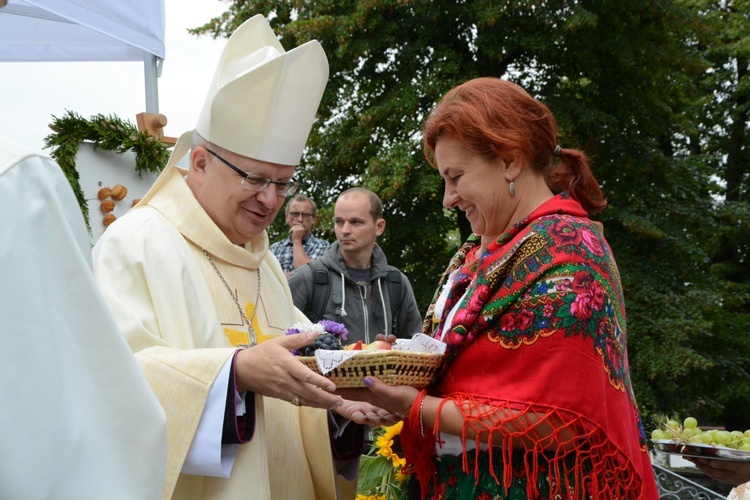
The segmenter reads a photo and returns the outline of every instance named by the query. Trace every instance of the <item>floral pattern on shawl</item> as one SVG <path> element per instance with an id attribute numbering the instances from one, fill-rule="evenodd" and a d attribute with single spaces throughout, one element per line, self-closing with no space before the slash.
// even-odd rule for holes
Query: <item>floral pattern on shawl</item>
<path id="1" fill-rule="evenodd" d="M 527 218 L 513 226 L 488 246 L 484 254 L 472 260 L 466 259 L 481 242 L 475 234 L 461 248 L 442 277 L 435 298 L 450 274 L 453 280 L 440 318 L 435 318 L 435 299 L 428 310 L 424 325 L 426 333 L 441 337 L 448 345 L 440 375 L 427 392 L 449 399 L 462 407 L 469 426 L 469 418 L 478 405 L 490 403 L 500 414 L 508 409 L 549 412 L 584 431 L 593 448 L 577 448 L 580 460 L 576 465 L 577 474 L 582 474 L 586 463 L 594 465 L 587 477 L 600 478 L 594 491 L 631 497 L 645 480 L 643 492 L 655 493 L 643 428 L 630 382 L 625 337 L 626 327 L 624 303 L 619 273 L 599 224 L 590 220 L 580 205 L 563 193 L 546 202 Z M 514 358 L 486 352 L 492 345 L 510 354 L 541 343 L 546 344 L 550 345 L 565 349 L 565 344 L 576 342 L 574 349 L 592 363 L 598 360 L 599 378 L 610 386 L 607 398 L 613 398 L 627 422 L 609 424 L 600 401 L 584 403 L 588 410 L 561 407 L 560 397 L 544 390 L 545 380 L 538 380 L 534 394 L 545 394 L 542 400 L 530 399 L 526 402 L 506 395 L 512 384 L 522 382 L 504 375 L 489 385 L 482 372 L 491 365 L 502 374 Z M 517 377 L 532 377 L 521 384 L 528 387 L 535 374 L 533 365 L 520 366 L 517 360 L 512 367 Z M 414 468 L 420 478 L 430 477 L 424 453 L 415 457 Z M 407 444 L 413 429 L 404 428 L 405 449 L 420 450 L 426 444 Z M 446 315 L 458 304 L 449 331 L 443 334 Z M 455 362 L 462 352 L 475 344 L 483 347 L 469 349 L 460 364 Z M 555 383 L 566 384 L 565 371 L 552 373 L 560 377 Z M 506 488 L 513 472 L 507 469 L 504 473 Z M 454 364 L 471 373 L 467 383 L 464 371 L 456 371 Z M 596 365 L 590 364 L 587 369 L 595 377 Z M 594 415 L 600 424 L 593 424 L 586 415 Z M 576 369 L 569 360 L 559 365 Z M 504 435 L 501 427 L 487 430 Z M 528 483 L 528 493 L 533 495 L 533 485 Z"/>
<path id="2" fill-rule="evenodd" d="M 483 256 L 461 266 L 445 305 L 445 311 L 449 310 L 466 294 L 466 298 L 453 319 L 452 330 L 442 339 L 449 344 L 446 364 L 479 335 L 487 334 L 490 340 L 507 349 L 516 349 L 522 345 L 529 345 L 544 337 L 562 331 L 566 337 L 579 335 L 590 337 L 613 386 L 619 390 L 628 390 L 634 409 L 636 405 L 628 375 L 627 354 L 625 350 L 625 323 L 624 304 L 617 267 L 602 234 L 600 225 L 578 215 L 554 214 L 538 218 L 530 227 L 527 220 L 520 222 L 490 245 Z M 465 257 L 480 241 L 475 235 L 461 249 L 452 262 L 457 266 L 461 255 Z M 507 252 L 496 252 L 500 247 L 517 236 L 521 227 L 529 232 Z M 645 447 L 645 433 L 641 432 L 641 442 Z M 616 297 L 617 303 L 612 305 L 610 297 Z M 473 290 L 465 294 L 471 285 Z"/>

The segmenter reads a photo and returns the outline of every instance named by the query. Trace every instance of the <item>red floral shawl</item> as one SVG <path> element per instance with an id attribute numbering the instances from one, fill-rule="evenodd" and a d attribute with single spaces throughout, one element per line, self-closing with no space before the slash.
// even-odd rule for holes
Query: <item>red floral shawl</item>
<path id="1" fill-rule="evenodd" d="M 484 254 L 467 263 L 466 256 L 479 242 L 477 235 L 469 239 L 452 261 L 441 282 L 455 269 L 460 269 L 444 307 L 443 319 L 468 290 L 453 319 L 451 331 L 443 339 L 448 346 L 441 374 L 427 393 L 454 401 L 464 415 L 464 450 L 468 427 L 490 433 L 489 447 L 502 447 L 504 477 L 492 477 L 507 488 L 512 478 L 511 457 L 514 449 L 524 449 L 528 498 L 540 498 L 536 487 L 539 471 L 534 464 L 550 456 L 545 470 L 553 486 L 550 495 L 565 498 L 658 498 L 642 425 L 631 385 L 627 358 L 625 309 L 619 274 L 600 224 L 589 219 L 579 203 L 562 194 L 554 197 L 491 243 Z M 418 475 L 424 493 L 435 472 L 432 460 L 439 433 L 439 419 L 431 426 L 436 430 L 421 438 L 418 418 L 409 418 L 402 434 L 407 461 Z M 511 417 L 510 411 L 524 415 L 530 413 L 544 414 L 556 424 L 553 436 L 537 434 L 534 427 L 519 432 L 509 430 L 505 424 Z M 445 319 L 433 322 L 434 299 L 425 320 L 425 332 L 440 337 Z M 464 453 L 464 471 L 469 466 Z"/>

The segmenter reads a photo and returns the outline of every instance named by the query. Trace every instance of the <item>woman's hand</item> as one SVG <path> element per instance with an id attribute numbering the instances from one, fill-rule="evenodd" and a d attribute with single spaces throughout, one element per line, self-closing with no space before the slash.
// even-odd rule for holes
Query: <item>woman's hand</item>
<path id="1" fill-rule="evenodd" d="M 362 389 L 340 389 L 335 392 L 346 399 L 357 401 L 361 401 L 369 403 L 376 407 L 384 409 L 393 414 L 403 417 L 407 416 L 413 402 L 419 393 L 419 390 L 410 386 L 389 386 L 376 377 L 370 376 L 363 379 L 363 382 L 366 388 Z"/>

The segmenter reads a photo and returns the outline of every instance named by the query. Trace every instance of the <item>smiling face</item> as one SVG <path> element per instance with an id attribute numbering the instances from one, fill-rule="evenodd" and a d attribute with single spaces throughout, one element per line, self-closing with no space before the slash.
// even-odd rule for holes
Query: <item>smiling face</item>
<path id="1" fill-rule="evenodd" d="M 276 186 L 272 184 L 261 191 L 253 191 L 244 187 L 240 176 L 201 146 L 194 147 L 191 157 L 191 166 L 187 181 L 196 198 L 212 220 L 222 231 L 233 244 L 244 244 L 261 234 L 273 221 L 283 204 L 285 198 L 276 194 Z M 260 161 L 245 157 L 226 151 L 221 150 L 217 153 L 223 158 L 245 172 L 249 172 L 276 181 L 290 181 L 294 172 L 294 166 L 277 164 Z"/>
<path id="2" fill-rule="evenodd" d="M 515 203 L 509 194 L 506 176 L 506 162 L 499 158 L 493 158 L 475 153 L 466 148 L 460 141 L 450 137 L 442 137 L 436 142 L 435 157 L 439 172 L 445 181 L 443 204 L 446 208 L 458 208 L 465 212 L 474 233 L 488 237 L 497 237 L 507 228 L 515 208 Z"/>

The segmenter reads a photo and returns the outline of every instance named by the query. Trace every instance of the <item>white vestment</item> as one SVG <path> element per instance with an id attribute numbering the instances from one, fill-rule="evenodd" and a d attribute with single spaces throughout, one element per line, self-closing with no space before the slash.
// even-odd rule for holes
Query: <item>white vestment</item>
<path id="1" fill-rule="evenodd" d="M 229 357 L 250 338 L 232 294 L 236 296 L 260 342 L 285 333 L 294 323 L 305 319 L 293 304 L 287 281 L 276 259 L 268 253 L 268 239 L 265 231 L 243 247 L 232 244 L 198 204 L 184 179 L 185 171 L 169 165 L 138 206 L 109 227 L 94 248 L 95 275 L 130 345 L 167 414 L 169 454 L 164 498 L 328 499 L 337 497 L 326 410 L 296 407 L 284 401 L 255 395 L 255 432 L 250 443 L 241 444 L 229 479 L 179 473 L 198 426 L 211 385 Z M 212 267 L 203 249 L 210 255 L 220 272 Z M 260 299 L 257 293 L 260 276 Z"/>
<path id="2" fill-rule="evenodd" d="M 0 301 L 0 499 L 155 499 L 161 495 L 166 465 L 166 430 L 164 413 L 142 374 L 103 299 L 92 276 L 89 239 L 79 205 L 58 164 L 0 135 Z"/>

